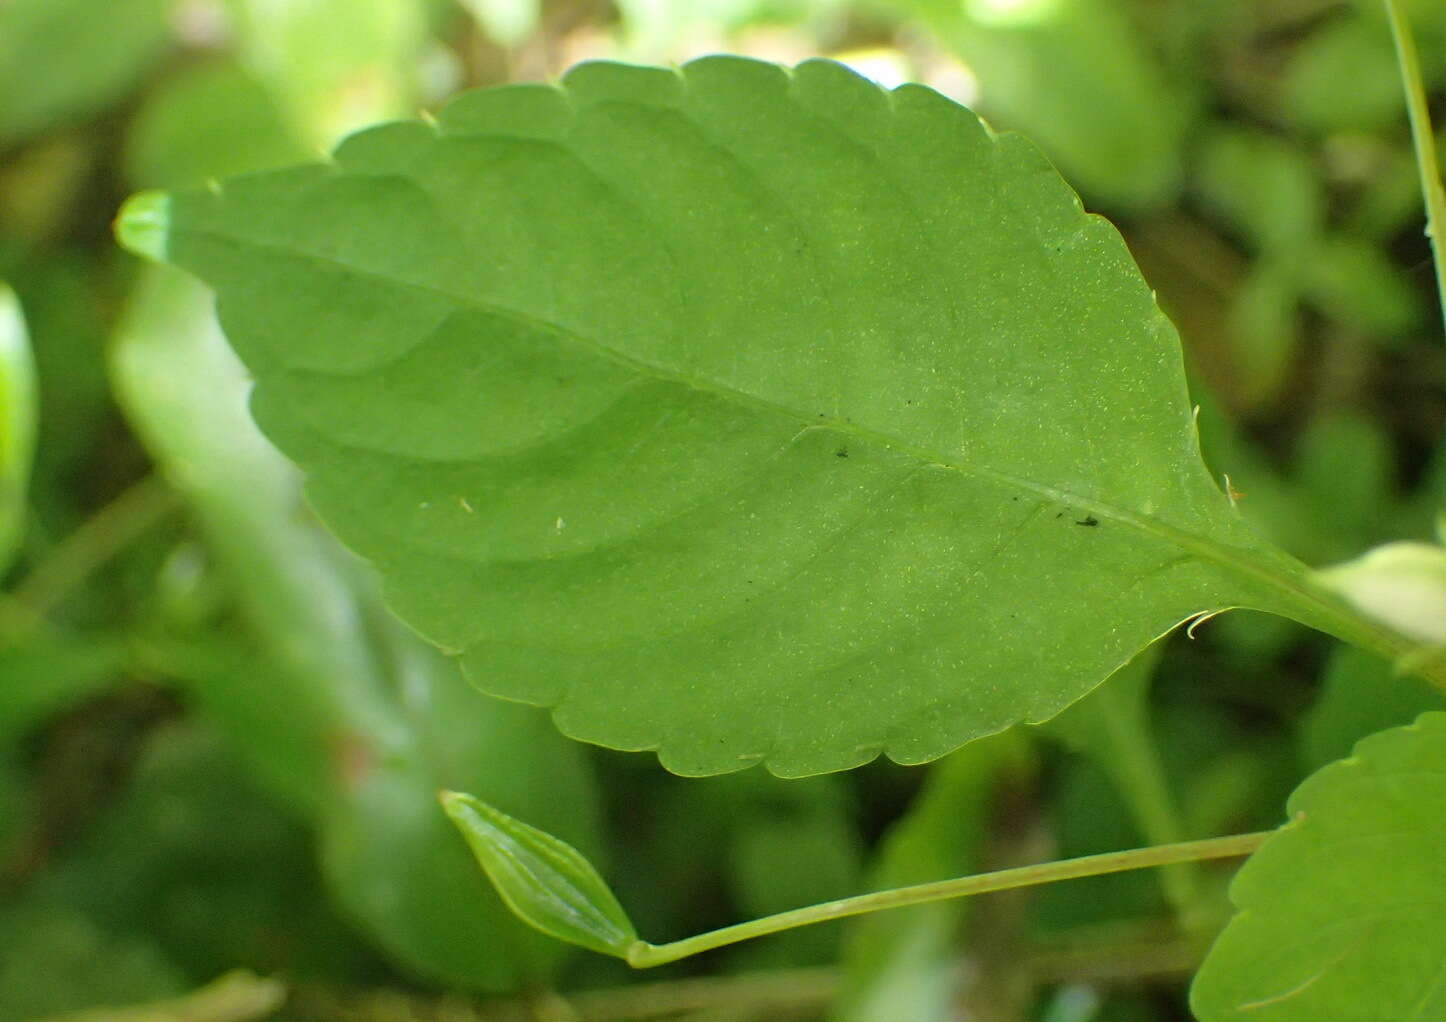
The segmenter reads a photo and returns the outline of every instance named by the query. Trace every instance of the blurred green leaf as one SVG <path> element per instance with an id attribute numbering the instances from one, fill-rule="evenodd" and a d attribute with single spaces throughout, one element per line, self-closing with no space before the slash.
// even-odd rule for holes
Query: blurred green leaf
<path id="1" fill-rule="evenodd" d="M 127 646 L 124 636 L 91 632 L 80 636 L 31 635 L 24 643 L 0 648 L 0 731 L 0 748 L 14 743 L 37 725 L 120 676 L 127 661 Z"/>
<path id="2" fill-rule="evenodd" d="M 1446 987 L 1441 984 L 1441 967 L 1446 958 L 1446 929 L 1441 926 L 1442 850 L 1446 838 L 1446 713 L 1427 713 L 1412 726 L 1385 731 L 1361 741 L 1351 758 L 1329 765 L 1305 781 L 1289 800 L 1290 822 L 1246 863 L 1233 882 L 1230 894 L 1240 911 L 1217 941 L 1193 983 L 1190 1004 L 1202 1022 L 1238 1019 L 1256 1022 L 1313 1022 L 1335 1018 L 1424 1019 L 1446 1017 Z"/>
<path id="3" fill-rule="evenodd" d="M 1164 705 L 1157 717 L 1157 740 L 1179 798 L 1187 834 L 1215 834 L 1265 829 L 1278 822 L 1288 794 L 1301 776 L 1290 733 L 1284 729 L 1242 727 L 1237 710 L 1214 700 Z M 1267 685 L 1275 678 L 1268 667 L 1261 671 Z"/>
<path id="4" fill-rule="evenodd" d="M 604 880 L 579 852 L 559 839 L 519 821 L 466 794 L 445 791 L 440 796 L 443 807 L 510 908 L 535 928 L 560 940 L 623 959 L 638 941 L 635 929 Z"/>
<path id="5" fill-rule="evenodd" d="M 0 1022 L 33 1022 L 42 1016 L 100 1005 L 137 1002 L 178 994 L 186 987 L 182 974 L 145 937 L 111 935 L 83 914 L 65 906 L 33 901 L 9 905 L 0 911 L 0 996 Z"/>
<path id="6" fill-rule="evenodd" d="M 1057 163 L 1063 174 L 1094 202 L 1133 208 L 1161 206 L 1173 198 L 1181 183 L 1184 137 L 1196 115 L 1196 100 L 1167 75 L 1123 9 L 1106 0 L 896 0 L 897 5 L 917 11 L 946 45 L 954 48 L 980 81 L 980 110 L 1001 126 L 1025 132 Z"/>
<path id="7" fill-rule="evenodd" d="M 1302 256 L 1302 292 L 1306 299 L 1326 314 L 1348 326 L 1377 335 L 1383 341 L 1393 341 L 1417 327 L 1424 317 L 1419 294 L 1377 246 L 1369 242 L 1338 235 L 1324 240 Z"/>
<path id="8" fill-rule="evenodd" d="M 111 408 L 102 358 L 107 281 L 98 254 L 77 248 L 50 249 L 11 266 L 9 282 L 23 305 L 34 365 L 39 414 L 30 485 L 31 529 L 26 538 L 41 550 L 75 528 L 128 479 L 117 480 L 116 467 L 97 454 L 96 446 Z"/>
<path id="9" fill-rule="evenodd" d="M 1328 20 L 1297 47 L 1280 83 L 1280 113 L 1297 127 L 1319 132 L 1380 129 L 1392 125 L 1404 115 L 1405 102 L 1396 70 L 1395 55 L 1389 31 L 1382 18 L 1369 16 L 1347 6 L 1338 17 Z M 1360 9 L 1377 5 L 1359 4 Z"/>
<path id="10" fill-rule="evenodd" d="M 1292 476 L 1298 486 L 1297 501 L 1313 506 L 1325 532 L 1336 540 L 1330 548 L 1321 550 L 1321 560 L 1339 560 L 1370 544 L 1387 538 L 1396 472 L 1390 434 L 1376 421 L 1355 412 L 1339 411 L 1315 416 L 1305 427 L 1299 439 Z"/>
<path id="11" fill-rule="evenodd" d="M 319 878 L 311 838 L 301 821 L 265 797 L 212 730 L 181 720 L 147 735 L 134 770 L 84 832 L 57 852 L 45 872 L 32 879 L 31 890 L 48 904 L 69 906 L 112 934 L 143 937 L 196 982 L 244 964 L 262 971 L 359 979 L 378 966 L 330 904 Z"/>
<path id="12" fill-rule="evenodd" d="M 1038 1016 L 1039 1022 L 1155 1022 L 1160 1016 L 1147 996 L 1122 992 L 1109 992 L 1101 989 L 1099 985 L 1086 983 L 1072 983 L 1055 988 L 1045 999 Z"/>
<path id="13" fill-rule="evenodd" d="M 314 818 L 328 802 L 334 764 L 334 739 L 327 738 L 335 718 L 319 707 L 320 698 L 296 694 L 297 683 L 251 642 L 219 631 L 204 636 L 161 639 L 148 636 L 142 651 L 146 665 L 185 690 L 195 706 L 230 743 L 238 757 L 271 794 L 292 810 Z M 271 698 L 258 698 L 258 692 L 273 692 Z"/>
<path id="14" fill-rule="evenodd" d="M 1234 231 L 1260 250 L 1298 257 L 1299 251 L 1318 236 L 1324 224 L 1326 199 L 1320 173 L 1304 151 L 1280 136 L 1233 126 L 1218 126 L 1202 141 L 1197 187 L 1206 203 L 1227 220 Z"/>
<path id="15" fill-rule="evenodd" d="M 1235 366 L 1239 401 L 1246 406 L 1263 405 L 1277 398 L 1288 379 L 1300 337 L 1298 314 L 1299 271 L 1292 256 L 1288 261 L 1261 259 L 1252 264 L 1250 273 L 1231 297 L 1228 315 L 1229 336 Z"/>
<path id="16" fill-rule="evenodd" d="M 299 480 L 255 429 L 244 406 L 248 383 L 216 327 L 208 293 L 181 274 L 158 267 L 142 275 L 111 352 L 116 393 L 136 430 L 156 458 L 160 469 L 194 508 L 219 567 L 227 574 L 245 615 L 258 635 L 267 637 L 285 684 L 284 696 L 254 707 L 244 652 L 229 669 L 224 660 L 173 665 L 182 677 L 211 683 L 200 690 L 208 705 L 219 711 L 231 706 L 245 714 L 234 730 L 239 737 L 269 719 L 275 730 L 257 732 L 260 746 L 291 750 L 276 762 L 314 764 L 306 773 L 283 782 L 281 788 L 318 805 L 327 786 L 326 774 L 317 775 L 325 743 L 315 741 L 346 723 L 376 736 L 396 732 L 375 665 L 368 656 L 355 599 L 336 562 L 299 519 Z M 227 684 L 242 683 L 243 691 L 231 694 Z"/>
<path id="17" fill-rule="evenodd" d="M 303 160 L 309 154 L 286 127 L 269 93 L 247 73 L 229 63 L 218 62 L 186 68 L 155 88 L 131 123 L 126 152 L 126 175 L 133 188 L 176 187 L 204 184 L 207 179 L 249 172 Z"/>
<path id="18" fill-rule="evenodd" d="M 800 22 L 811 15 L 848 14 L 848 0 L 615 0 L 620 20 L 623 56 L 631 60 L 657 62 L 675 61 L 680 53 L 695 52 L 700 45 L 765 24 L 775 25 Z"/>
<path id="19" fill-rule="evenodd" d="M 162 53 L 166 45 L 172 0 L 8 0 L 0 5 L 0 149 L 61 124 L 86 117 L 123 98 Z"/>
<path id="20" fill-rule="evenodd" d="M 15 293 L 0 281 L 0 579 L 8 568 L 24 527 L 28 485 L 34 454 L 37 426 L 37 388 L 34 365 L 22 311 Z"/>
<path id="21" fill-rule="evenodd" d="M 406 745 L 392 751 L 345 739 L 332 749 L 339 772 L 337 799 L 325 818 L 321 847 L 328 877 L 339 901 L 367 925 L 393 956 L 426 974 L 471 987 L 498 990 L 547 982 L 566 950 L 518 922 L 498 898 L 435 803 L 438 788 L 470 787 L 494 803 L 538 821 L 596 857 L 600 854 L 596 798 L 590 772 L 577 747 L 558 736 L 542 711 L 485 698 L 464 683 L 455 664 L 385 617 L 377 624 L 392 643 L 390 685 L 396 701 L 394 715 L 408 728 Z"/>
<path id="22" fill-rule="evenodd" d="M 1335 760 L 1347 757 L 1356 743 L 1374 732 L 1408 723 L 1427 710 L 1446 710 L 1446 696 L 1423 681 L 1397 673 L 1388 662 L 1363 650 L 1345 646 L 1334 651 L 1326 668 L 1319 695 L 1299 722 L 1298 733 L 1301 758 L 1308 770 L 1316 770 Z"/>
<path id="23" fill-rule="evenodd" d="M 322 151 L 348 132 L 373 123 L 414 113 L 417 93 L 416 66 L 425 37 L 426 13 L 417 0 L 310 0 L 304 4 L 266 0 L 230 0 L 236 24 L 237 52 L 244 66 L 273 94 L 292 133 L 314 152 Z"/>

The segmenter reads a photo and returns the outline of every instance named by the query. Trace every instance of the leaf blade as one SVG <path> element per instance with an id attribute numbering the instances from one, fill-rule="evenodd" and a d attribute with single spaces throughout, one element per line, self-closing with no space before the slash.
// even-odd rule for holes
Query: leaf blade
<path id="1" fill-rule="evenodd" d="M 1410 726 L 1383 731 L 1358 743 L 1354 755 L 1314 773 L 1292 796 L 1287 809 L 1294 819 L 1254 855 L 1234 880 L 1230 894 L 1239 911 L 1210 952 L 1191 989 L 1191 1007 L 1204 1022 L 1245 1018 L 1270 1022 L 1343 1017 L 1421 1019 L 1438 1016 L 1446 1005 L 1440 962 L 1446 959 L 1446 935 L 1440 925 L 1440 851 L 1446 830 L 1446 713 L 1428 712 Z"/>
<path id="2" fill-rule="evenodd" d="M 707 58 L 676 72 L 594 64 L 573 70 L 560 88 L 511 86 L 459 97 L 431 125 L 391 124 L 351 137 L 330 164 L 238 180 L 216 193 L 178 193 L 148 244 L 218 285 L 226 331 L 259 381 L 252 408 L 266 433 L 309 472 L 309 497 L 333 530 L 382 569 L 394 610 L 464 662 L 471 678 L 492 694 L 551 707 L 566 734 L 618 748 L 656 749 L 667 768 L 686 774 L 724 773 L 762 760 L 785 777 L 857 766 L 879 754 L 918 763 L 1017 721 L 1046 719 L 1183 619 L 1237 604 L 1302 612 L 1278 579 L 1298 569 L 1240 523 L 1201 465 L 1175 338 L 1111 226 L 1091 216 L 1026 141 L 990 134 L 969 112 L 918 86 L 886 93 L 825 61 L 791 71 L 737 58 Z"/>

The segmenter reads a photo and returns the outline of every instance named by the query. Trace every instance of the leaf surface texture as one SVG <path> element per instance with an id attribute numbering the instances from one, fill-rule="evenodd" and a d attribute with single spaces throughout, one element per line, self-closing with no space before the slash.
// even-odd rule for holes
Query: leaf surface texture
<path id="1" fill-rule="evenodd" d="M 1294 819 L 1253 856 L 1233 882 L 1231 895 L 1239 910 L 1212 950 L 1192 987 L 1192 1008 L 1203 1022 L 1243 1019 L 1265 1022 L 1374 1019 L 1413 1022 L 1446 1017 L 1446 929 L 1442 926 L 1446 865 L 1440 852 L 1446 845 L 1446 713 L 1430 712 L 1410 726 L 1381 732 L 1360 742 L 1352 757 L 1329 765 L 1308 779 L 1292 796 L 1287 809 Z"/>
<path id="2" fill-rule="evenodd" d="M 1082 212 L 1077 199 L 1028 141 L 990 132 L 969 112 L 922 86 L 885 91 L 824 60 L 788 69 L 736 58 L 707 58 L 675 71 L 585 63 L 555 86 L 511 86 L 463 95 L 431 122 L 392 123 L 350 137 L 329 163 L 233 180 L 220 189 L 133 200 L 120 234 L 216 286 L 224 328 L 258 381 L 252 408 L 266 433 L 307 471 L 310 498 L 330 527 L 382 570 L 392 608 L 434 642 L 460 654 L 471 679 L 492 694 L 551 707 L 566 734 L 613 747 L 654 750 L 679 774 L 723 773 L 763 760 L 781 776 L 850 768 L 883 753 L 920 763 L 1021 719 L 1044 720 L 1091 688 L 1152 639 L 1201 610 L 1281 604 L 1278 555 L 1239 522 L 1200 463 L 1177 339 L 1110 224 Z"/>

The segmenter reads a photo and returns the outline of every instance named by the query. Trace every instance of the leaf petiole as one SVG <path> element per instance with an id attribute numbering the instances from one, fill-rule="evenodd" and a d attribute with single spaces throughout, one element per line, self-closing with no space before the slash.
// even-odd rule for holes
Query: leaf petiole
<path id="1" fill-rule="evenodd" d="M 878 911 L 1039 884 L 1181 863 L 1249 855 L 1274 834 L 1273 830 L 1093 855 L 996 871 L 872 893 L 823 903 L 746 922 L 661 945 L 637 941 L 626 950 L 625 960 L 636 969 L 655 967 L 739 942 L 816 923 Z"/>

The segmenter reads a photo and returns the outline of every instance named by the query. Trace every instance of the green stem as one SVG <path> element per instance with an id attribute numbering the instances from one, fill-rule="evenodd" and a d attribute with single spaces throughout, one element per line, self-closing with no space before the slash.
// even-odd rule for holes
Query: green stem
<path id="1" fill-rule="evenodd" d="M 1259 832 L 1089 856 L 1004 870 L 883 891 L 837 900 L 769 916 L 661 945 L 638 941 L 627 950 L 626 961 L 635 968 L 649 968 L 743 941 L 812 924 L 887 909 L 927 903 L 995 891 L 1172 864 L 1249 855 L 1275 832 Z"/>
<path id="2" fill-rule="evenodd" d="M 1446 190 L 1443 186 L 1418 56 L 1410 26 L 1397 0 L 1384 0 L 1394 39 L 1402 77 L 1427 214 L 1427 233 L 1431 240 L 1437 278 L 1438 290 L 1444 314 L 1446 314 L 1446 266 L 1441 249 L 1443 233 L 1446 229 Z"/>
<path id="3" fill-rule="evenodd" d="M 1256 565 L 1249 565 L 1247 572 L 1272 582 L 1292 605 L 1269 609 L 1337 638 L 1377 654 L 1394 665 L 1398 671 L 1420 677 L 1446 694 L 1446 658 L 1433 655 L 1432 650 L 1357 610 L 1335 594 L 1321 587 L 1310 578 L 1309 569 L 1297 564 L 1294 569 L 1286 567 L 1256 571 Z"/>
<path id="4" fill-rule="evenodd" d="M 1153 735 L 1139 713 L 1108 713 L 1103 718 L 1114 749 L 1113 768 L 1143 837 L 1156 846 L 1179 843 L 1184 839 L 1185 830 L 1169 786 Z M 1200 904 L 1200 887 L 1195 867 L 1188 861 L 1163 867 L 1160 878 L 1165 897 L 1178 920 L 1187 928 L 1194 924 Z"/>
<path id="5" fill-rule="evenodd" d="M 14 641 L 36 627 L 92 573 L 180 506 L 179 497 L 166 481 L 157 476 L 150 476 L 133 485 L 94 514 L 50 552 L 12 591 L 0 619 L 0 640 Z"/>

